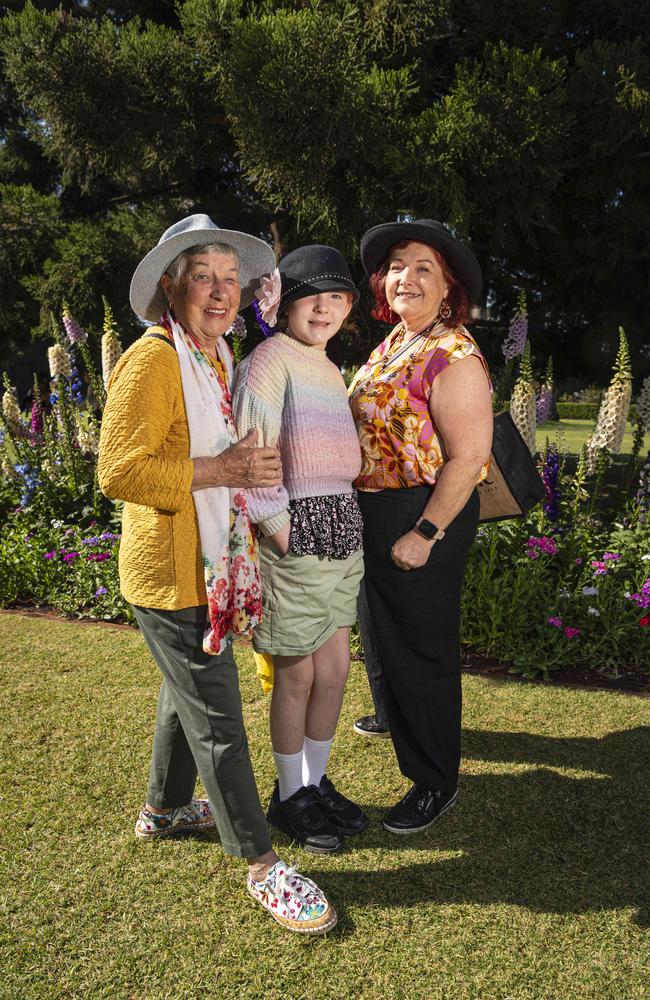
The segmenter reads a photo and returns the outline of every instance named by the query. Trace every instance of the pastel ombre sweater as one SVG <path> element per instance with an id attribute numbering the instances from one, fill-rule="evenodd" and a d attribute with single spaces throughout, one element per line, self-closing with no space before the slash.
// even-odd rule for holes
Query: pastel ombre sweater
<path id="1" fill-rule="evenodd" d="M 280 446 L 284 483 L 279 487 L 246 491 L 250 517 L 266 535 L 275 533 L 290 520 L 288 505 L 291 499 L 353 493 L 352 483 L 360 472 L 361 456 L 358 439 L 349 407 L 346 388 L 339 371 L 322 350 L 299 342 L 284 334 L 278 333 L 261 344 L 241 362 L 236 371 L 233 403 L 238 432 L 241 438 L 253 428 L 258 429 L 258 446 Z"/>

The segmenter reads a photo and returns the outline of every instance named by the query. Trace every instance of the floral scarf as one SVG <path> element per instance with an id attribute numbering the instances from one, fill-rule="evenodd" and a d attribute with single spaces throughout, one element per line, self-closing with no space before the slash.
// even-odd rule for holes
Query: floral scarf
<path id="1" fill-rule="evenodd" d="M 192 493 L 197 513 L 208 602 L 208 620 L 203 645 L 205 653 L 221 654 L 237 635 L 249 636 L 262 617 L 262 597 L 257 561 L 257 543 L 249 520 L 244 490 L 239 488 L 213 487 Z M 230 388 L 233 374 L 233 357 L 223 338 L 218 338 L 218 351 L 222 365 L 214 365 L 183 326 L 167 311 L 161 319 L 161 325 L 172 334 L 179 359 L 182 385 L 190 438 L 190 457 L 209 457 L 218 455 L 238 440 L 232 412 Z"/>

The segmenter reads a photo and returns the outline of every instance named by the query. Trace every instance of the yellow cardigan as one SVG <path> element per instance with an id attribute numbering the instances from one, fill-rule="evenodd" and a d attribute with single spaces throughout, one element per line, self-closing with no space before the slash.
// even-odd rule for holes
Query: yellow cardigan
<path id="1" fill-rule="evenodd" d="M 121 591 L 126 600 L 136 605 L 166 610 L 176 610 L 207 603 L 196 511 L 190 490 L 194 469 L 189 454 L 189 432 L 177 355 L 172 345 L 145 336 L 136 341 L 121 357 L 112 375 L 102 421 L 98 469 L 100 487 L 106 496 L 125 501 L 119 563 Z M 153 327 L 148 332 L 165 335 L 164 329 Z"/>

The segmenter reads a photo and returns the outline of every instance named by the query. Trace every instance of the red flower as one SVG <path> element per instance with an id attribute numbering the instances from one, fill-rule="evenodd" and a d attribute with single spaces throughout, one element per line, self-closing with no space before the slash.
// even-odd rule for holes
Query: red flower
<path id="1" fill-rule="evenodd" d="M 642 627 L 646 627 L 646 626 L 650 625 L 650 615 L 646 615 L 640 619 L 639 624 Z"/>

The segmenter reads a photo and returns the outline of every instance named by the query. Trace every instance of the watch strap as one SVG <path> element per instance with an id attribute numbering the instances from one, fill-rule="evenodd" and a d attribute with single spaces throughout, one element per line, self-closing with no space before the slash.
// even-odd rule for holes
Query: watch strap
<path id="1" fill-rule="evenodd" d="M 439 529 L 436 525 L 424 518 L 420 518 L 416 523 L 415 528 L 416 531 L 425 538 L 430 541 L 439 541 L 445 537 L 445 532 L 443 529 Z"/>

